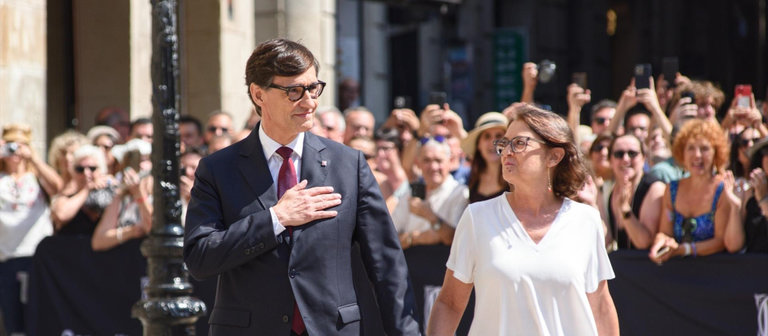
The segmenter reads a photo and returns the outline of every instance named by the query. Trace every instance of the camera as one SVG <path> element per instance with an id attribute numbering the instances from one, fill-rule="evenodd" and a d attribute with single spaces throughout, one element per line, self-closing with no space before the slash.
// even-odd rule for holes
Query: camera
<path id="1" fill-rule="evenodd" d="M 19 147 L 18 143 L 14 142 L 9 142 L 0 147 L 0 157 L 5 157 L 13 155 L 18 151 Z"/>
<path id="2" fill-rule="evenodd" d="M 539 81 L 543 83 L 547 83 L 551 81 L 555 74 L 557 66 L 555 62 L 546 59 L 537 64 L 538 74 Z"/>

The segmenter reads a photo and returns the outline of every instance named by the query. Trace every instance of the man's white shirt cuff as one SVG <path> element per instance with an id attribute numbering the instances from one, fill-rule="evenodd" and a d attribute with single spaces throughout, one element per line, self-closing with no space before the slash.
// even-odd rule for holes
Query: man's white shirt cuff
<path id="1" fill-rule="evenodd" d="M 286 229 L 285 227 L 281 225 L 273 208 L 274 207 L 270 207 L 269 209 L 271 216 L 273 226 L 273 230 L 275 234 L 275 236 L 279 235 Z"/>

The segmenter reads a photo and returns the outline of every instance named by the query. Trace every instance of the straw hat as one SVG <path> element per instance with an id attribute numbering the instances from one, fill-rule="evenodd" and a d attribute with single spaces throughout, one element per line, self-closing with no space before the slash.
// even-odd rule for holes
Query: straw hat
<path id="1" fill-rule="evenodd" d="M 18 142 L 22 143 L 29 144 L 31 140 L 31 128 L 25 124 L 11 123 L 13 124 L 8 124 L 3 127 L 2 139 L 6 142 Z"/>
<path id="2" fill-rule="evenodd" d="M 476 121 L 474 129 L 469 132 L 467 137 L 461 142 L 461 148 L 468 157 L 472 158 L 475 153 L 478 136 L 484 131 L 493 128 L 502 128 L 506 130 L 508 123 L 507 117 L 501 113 L 497 112 L 488 112 L 484 114 Z"/>

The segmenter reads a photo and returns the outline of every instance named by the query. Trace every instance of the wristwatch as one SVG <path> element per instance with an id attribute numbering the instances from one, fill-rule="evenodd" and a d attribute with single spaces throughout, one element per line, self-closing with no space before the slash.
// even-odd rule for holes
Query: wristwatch
<path id="1" fill-rule="evenodd" d="M 443 224 L 443 222 L 438 216 L 437 221 L 435 221 L 431 226 L 432 230 L 436 231 L 440 231 L 439 230 Z"/>

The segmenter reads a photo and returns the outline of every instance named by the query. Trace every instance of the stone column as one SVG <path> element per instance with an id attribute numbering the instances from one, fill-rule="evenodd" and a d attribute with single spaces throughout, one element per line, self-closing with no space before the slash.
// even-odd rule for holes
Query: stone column
<path id="1" fill-rule="evenodd" d="M 46 138 L 45 100 L 46 94 L 46 0 L 6 0 L 0 2 L 0 126 L 14 122 L 29 124 L 33 130 L 32 146 L 41 157 L 45 158 Z"/>
<path id="2" fill-rule="evenodd" d="M 223 110 L 233 115 L 235 129 L 241 129 L 250 113 L 251 103 L 247 95 L 247 91 L 244 81 L 245 64 L 254 47 L 254 1 L 246 0 L 236 0 L 228 1 L 188 1 L 183 3 L 181 9 L 182 25 L 181 48 L 183 52 L 181 62 L 181 81 L 186 84 L 182 89 L 182 113 L 194 116 L 205 123 L 208 115 L 215 110 Z"/>
<path id="3" fill-rule="evenodd" d="M 308 47 L 320 62 L 320 72 L 317 79 L 325 81 L 327 85 L 320 99 L 320 105 L 336 105 L 336 76 L 335 72 L 336 56 L 336 0 L 263 0 L 255 2 L 255 40 L 257 44 L 269 39 L 281 37 L 297 41 Z"/>

